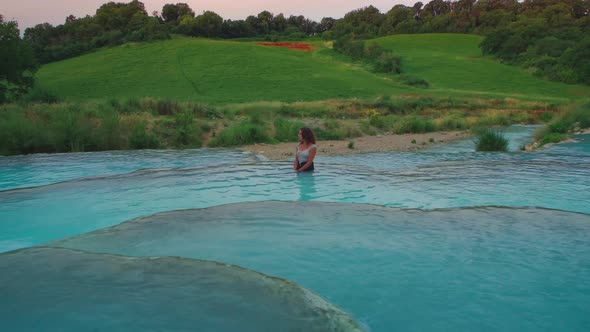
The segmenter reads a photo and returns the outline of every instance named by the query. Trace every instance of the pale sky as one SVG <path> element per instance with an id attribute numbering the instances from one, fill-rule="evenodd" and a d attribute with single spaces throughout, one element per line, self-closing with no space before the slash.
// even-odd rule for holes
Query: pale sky
<path id="1" fill-rule="evenodd" d="M 164 4 L 171 3 L 188 3 L 197 15 L 206 10 L 212 10 L 225 19 L 244 19 L 250 15 L 255 15 L 262 11 L 267 10 L 276 15 L 282 13 L 287 17 L 291 15 L 301 15 L 319 22 L 324 17 L 341 18 L 348 12 L 356 9 L 372 5 L 384 13 L 397 4 L 411 5 L 420 0 L 285 0 L 281 1 L 277 0 L 202 0 L 198 1 L 190 0 L 142 0 L 150 16 L 154 10 L 160 12 Z M 18 22 L 19 28 L 23 34 L 25 28 L 47 22 L 55 26 L 64 23 L 67 16 L 71 14 L 77 17 L 83 17 L 87 15 L 94 15 L 97 9 L 103 4 L 109 2 L 105 0 L 0 0 L 0 12 L 6 20 L 14 20 Z M 131 2 L 129 1 L 114 1 L 118 2 Z"/>

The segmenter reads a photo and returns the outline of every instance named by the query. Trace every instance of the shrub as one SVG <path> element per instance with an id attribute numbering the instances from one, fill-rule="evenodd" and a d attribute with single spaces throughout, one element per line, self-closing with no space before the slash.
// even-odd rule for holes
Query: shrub
<path id="1" fill-rule="evenodd" d="M 324 122 L 324 127 L 328 130 L 336 130 L 340 128 L 340 124 L 338 121 L 332 120 L 327 120 L 325 121 Z"/>
<path id="2" fill-rule="evenodd" d="M 121 133 L 120 118 L 119 114 L 115 112 L 105 112 L 100 115 L 100 127 L 94 131 L 96 137 L 93 141 L 97 142 L 98 146 L 91 148 L 94 150 L 114 150 L 121 149 L 123 144 L 122 143 Z"/>
<path id="3" fill-rule="evenodd" d="M 34 86 L 23 98 L 23 100 L 29 102 L 52 103 L 56 103 L 61 101 L 60 97 L 53 93 L 47 90 L 39 88 L 38 86 Z"/>
<path id="4" fill-rule="evenodd" d="M 391 74 L 397 74 L 401 73 L 401 57 L 397 56 L 390 52 L 383 52 L 374 62 L 374 70 L 375 72 Z"/>
<path id="5" fill-rule="evenodd" d="M 271 139 L 259 124 L 243 123 L 238 125 L 225 129 L 212 140 L 209 145 L 213 147 L 228 147 L 235 146 L 258 143 L 270 143 Z"/>
<path id="6" fill-rule="evenodd" d="M 365 42 L 362 40 L 355 40 L 354 37 L 345 36 L 338 39 L 334 42 L 333 47 L 335 50 L 343 54 L 349 55 L 352 59 L 357 60 L 362 58 L 365 52 Z"/>
<path id="7" fill-rule="evenodd" d="M 399 117 L 395 115 L 389 115 L 385 116 L 373 116 L 369 118 L 369 124 L 372 126 L 381 130 L 385 130 L 386 131 L 391 130 L 395 123 Z"/>
<path id="8" fill-rule="evenodd" d="M 451 116 L 446 116 L 440 119 L 437 119 L 438 129 L 441 130 L 463 130 L 468 128 L 468 126 L 464 118 L 454 115 L 449 115 Z"/>
<path id="9" fill-rule="evenodd" d="M 156 149 L 160 147 L 160 143 L 156 135 L 146 130 L 146 126 L 145 122 L 141 121 L 134 124 L 131 129 L 131 133 L 129 137 L 129 144 L 132 149 Z"/>
<path id="10" fill-rule="evenodd" d="M 68 107 L 57 110 L 52 124 L 53 128 L 50 129 L 53 135 L 53 143 L 57 152 L 77 152 L 86 151 L 87 146 L 94 147 L 99 145 L 92 141 L 92 135 L 93 129 L 92 122 L 81 113 L 79 109 Z"/>
<path id="11" fill-rule="evenodd" d="M 368 135 L 375 135 L 377 134 L 376 130 L 372 127 L 369 121 L 370 120 L 361 120 L 359 123 L 360 130 L 364 133 Z"/>
<path id="12" fill-rule="evenodd" d="M 485 130 L 478 135 L 476 142 L 476 151 L 487 151 L 485 152 L 496 151 L 505 152 L 508 148 L 508 140 L 499 132 L 487 129 L 489 130 Z"/>
<path id="13" fill-rule="evenodd" d="M 581 129 L 590 127 L 590 102 L 587 101 L 583 103 L 574 105 L 556 117 L 545 127 L 538 129 L 535 133 L 535 139 L 540 142 L 541 145 L 558 142 L 564 140 L 570 132 Z"/>
<path id="14" fill-rule="evenodd" d="M 46 131 L 30 120 L 17 110 L 4 113 L 0 113 L 0 152 L 6 155 L 35 153 L 42 152 L 51 152 L 52 148 L 46 136 L 45 135 Z"/>
<path id="15" fill-rule="evenodd" d="M 175 124 L 176 132 L 175 143 L 180 147 L 200 147 L 202 144 L 199 133 L 197 129 L 194 125 L 194 117 L 192 111 L 185 111 L 176 114 L 175 119 Z"/>
<path id="16" fill-rule="evenodd" d="M 120 111 L 123 113 L 130 113 L 141 112 L 142 110 L 142 105 L 139 99 L 137 98 L 131 98 L 126 100 L 124 104 L 120 105 L 122 106 Z"/>
<path id="17" fill-rule="evenodd" d="M 276 118 L 274 121 L 274 137 L 277 141 L 284 142 L 289 142 L 297 140 L 297 134 L 299 129 L 305 125 L 301 122 L 290 121 L 286 119 L 282 118 Z"/>
<path id="18" fill-rule="evenodd" d="M 540 141 L 540 146 L 551 143 L 558 143 L 562 141 L 566 138 L 566 136 L 558 133 L 550 133 L 542 138 Z"/>
<path id="19" fill-rule="evenodd" d="M 435 127 L 433 123 L 430 119 L 427 119 L 416 116 L 407 116 L 402 118 L 394 124 L 393 129 L 394 133 L 398 134 L 411 133 L 423 133 L 435 131 Z"/>
<path id="20" fill-rule="evenodd" d="M 552 112 L 543 112 L 539 117 L 540 121 L 545 122 L 543 123 L 547 123 L 549 122 L 553 119 L 554 115 Z"/>
<path id="21" fill-rule="evenodd" d="M 569 129 L 569 126 L 563 120 L 560 120 L 553 122 L 548 125 L 549 127 L 550 132 L 557 133 L 567 133 Z"/>
<path id="22" fill-rule="evenodd" d="M 590 101 L 586 101 L 584 104 L 578 105 L 573 106 L 564 113 L 562 114 L 561 118 L 564 123 L 572 130 L 577 127 L 578 129 L 590 127 Z"/>
<path id="23" fill-rule="evenodd" d="M 197 117 L 202 118 L 206 118 L 214 120 L 215 119 L 220 119 L 224 118 L 223 113 L 222 113 L 214 108 L 198 104 L 189 104 L 191 110 L 192 108 L 192 113 Z"/>
<path id="24" fill-rule="evenodd" d="M 366 49 L 364 54 L 367 59 L 371 61 L 374 61 L 378 59 L 383 53 L 388 52 L 383 47 L 378 44 L 374 42 L 373 41 Z"/>
<path id="25" fill-rule="evenodd" d="M 403 74 L 399 76 L 399 78 L 402 83 L 412 86 L 423 88 L 427 88 L 431 85 L 425 80 L 416 76 L 407 74 Z"/>
<path id="26" fill-rule="evenodd" d="M 321 140 L 341 140 L 345 138 L 346 136 L 343 130 L 339 128 L 330 130 L 331 129 L 313 128 L 314 134 L 315 132 L 316 139 Z"/>
<path id="27" fill-rule="evenodd" d="M 249 122 L 253 124 L 259 125 L 263 125 L 266 123 L 264 114 L 260 111 L 255 111 L 249 115 Z"/>
<path id="28" fill-rule="evenodd" d="M 114 98 L 112 98 L 107 101 L 107 105 L 111 107 L 113 109 L 117 111 L 119 111 L 121 108 L 121 104 L 119 100 Z"/>
<path id="29" fill-rule="evenodd" d="M 162 115 L 172 115 L 179 111 L 180 107 L 177 102 L 169 100 L 158 100 L 156 104 L 156 110 L 157 114 Z"/>
<path id="30" fill-rule="evenodd" d="M 343 132 L 344 136 L 350 138 L 363 136 L 363 133 L 356 125 L 352 124 L 346 124 L 339 128 Z"/>

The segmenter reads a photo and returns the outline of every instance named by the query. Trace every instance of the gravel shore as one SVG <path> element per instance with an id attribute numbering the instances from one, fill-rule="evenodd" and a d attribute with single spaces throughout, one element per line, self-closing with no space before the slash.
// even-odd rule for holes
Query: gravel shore
<path id="1" fill-rule="evenodd" d="M 338 155 L 343 154 L 397 151 L 415 151 L 436 145 L 467 138 L 471 136 L 470 132 L 466 131 L 457 131 L 455 132 L 434 132 L 422 134 L 404 134 L 398 135 L 392 134 L 388 134 L 373 136 L 365 136 L 347 140 L 318 141 L 318 154 Z M 242 150 L 251 152 L 257 155 L 261 155 L 271 160 L 276 160 L 289 159 L 293 158 L 297 142 L 288 142 L 290 143 L 270 144 L 259 144 L 249 145 L 241 147 Z M 352 148 L 348 147 L 352 144 Z"/>

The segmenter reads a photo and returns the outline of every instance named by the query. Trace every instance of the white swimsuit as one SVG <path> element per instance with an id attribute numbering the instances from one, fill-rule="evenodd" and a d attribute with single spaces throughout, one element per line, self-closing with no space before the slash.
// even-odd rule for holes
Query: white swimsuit
<path id="1" fill-rule="evenodd" d="M 297 155 L 298 161 L 300 164 L 303 163 L 307 162 L 307 161 L 309 158 L 309 154 L 312 148 L 316 148 L 318 147 L 314 144 L 310 146 L 305 150 L 300 150 L 300 146 L 298 143 L 297 148 Z"/>

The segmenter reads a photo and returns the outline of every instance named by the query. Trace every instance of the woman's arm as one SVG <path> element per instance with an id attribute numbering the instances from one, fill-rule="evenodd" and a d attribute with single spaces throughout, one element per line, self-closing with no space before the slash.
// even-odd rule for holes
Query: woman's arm
<path id="1" fill-rule="evenodd" d="M 297 151 L 297 147 L 296 149 L 294 162 L 293 169 L 296 170 L 297 170 L 297 169 L 299 165 Z"/>
<path id="2" fill-rule="evenodd" d="M 311 148 L 310 149 L 309 156 L 307 162 L 297 171 L 303 171 L 310 167 L 313 162 L 314 159 L 317 151 L 317 147 L 313 147 Z"/>

